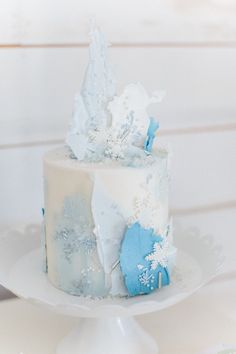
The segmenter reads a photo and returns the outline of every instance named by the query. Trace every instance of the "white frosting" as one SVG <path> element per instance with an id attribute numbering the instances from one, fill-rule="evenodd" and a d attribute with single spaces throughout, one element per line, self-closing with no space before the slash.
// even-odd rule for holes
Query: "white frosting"
<path id="1" fill-rule="evenodd" d="M 98 254 L 100 261 L 105 273 L 106 287 L 111 288 L 116 284 L 112 284 L 111 275 L 113 269 L 119 259 L 120 246 L 126 227 L 126 219 L 125 214 L 121 209 L 119 205 L 114 203 L 106 191 L 104 186 L 96 172 L 94 173 L 94 184 L 91 204 L 94 223 L 95 226 L 94 233 L 96 237 Z"/>

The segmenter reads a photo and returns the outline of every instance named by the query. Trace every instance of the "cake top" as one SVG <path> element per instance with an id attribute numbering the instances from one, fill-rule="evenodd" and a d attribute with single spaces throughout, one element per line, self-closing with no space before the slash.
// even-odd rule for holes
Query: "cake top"
<path id="1" fill-rule="evenodd" d="M 71 153 L 70 149 L 66 146 L 62 146 L 51 150 L 47 152 L 44 156 L 44 161 L 51 164 L 55 165 L 59 167 L 65 167 L 73 169 L 84 169 L 94 171 L 92 170 L 111 169 L 120 169 L 133 168 L 139 169 L 157 167 L 161 174 L 163 170 L 168 162 L 168 154 L 166 150 L 162 149 L 154 149 L 153 153 L 143 159 L 137 158 L 138 159 L 132 158 L 134 159 L 129 158 L 123 159 L 121 164 L 119 159 L 111 159 L 107 158 L 104 160 L 87 162 L 86 160 L 82 161 L 78 164 L 76 158 Z"/>
<path id="2" fill-rule="evenodd" d="M 164 91 L 157 91 L 149 95 L 145 89 L 140 83 L 128 84 L 120 95 L 117 94 L 115 80 L 108 59 L 107 52 L 108 44 L 103 35 L 97 28 L 91 29 L 91 41 L 89 51 L 89 62 L 80 93 L 76 95 L 72 122 L 66 138 L 66 143 L 71 152 L 71 157 L 83 162 L 103 162 L 107 160 L 116 160 L 122 165 L 129 165 L 134 163 L 138 165 L 145 165 L 145 161 L 150 159 L 152 152 L 152 146 L 159 124 L 155 118 L 149 116 L 146 110 L 151 103 L 158 103 L 163 99 Z"/>

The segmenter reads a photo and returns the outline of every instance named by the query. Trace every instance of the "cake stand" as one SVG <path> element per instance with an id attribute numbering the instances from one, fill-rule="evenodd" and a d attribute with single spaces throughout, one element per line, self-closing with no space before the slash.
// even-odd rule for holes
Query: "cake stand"
<path id="1" fill-rule="evenodd" d="M 78 327 L 58 344 L 56 354 L 156 354 L 158 350 L 157 344 L 138 324 L 133 317 L 134 316 L 161 310 L 177 303 L 186 298 L 212 279 L 217 273 L 223 261 L 220 251 L 220 247 L 215 245 L 211 237 L 202 235 L 198 230 L 186 230 L 176 227 L 174 234 L 175 245 L 178 249 L 177 263 L 173 273 L 171 285 L 149 295 L 130 298 L 106 299 L 94 299 L 69 295 L 53 287 L 48 280 L 47 275 L 42 272 L 42 257 L 40 247 L 40 226 L 31 224 L 5 231 L 0 238 L 0 283 L 21 298 L 61 314 L 83 318 L 78 323 Z"/>

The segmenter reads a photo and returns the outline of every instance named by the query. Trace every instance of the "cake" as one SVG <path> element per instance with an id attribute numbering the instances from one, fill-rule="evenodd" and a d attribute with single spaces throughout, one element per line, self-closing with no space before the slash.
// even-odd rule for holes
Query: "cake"
<path id="1" fill-rule="evenodd" d="M 102 33 L 96 28 L 91 31 L 90 56 L 89 63 L 80 93 L 76 96 L 72 121 L 66 138 L 65 145 L 50 151 L 44 155 L 44 184 L 45 196 L 44 219 L 44 268 L 51 283 L 57 288 L 73 295 L 97 298 L 148 294 L 170 284 L 172 271 L 175 261 L 176 250 L 172 243 L 172 230 L 168 212 L 168 185 L 169 181 L 168 160 L 168 151 L 160 146 L 155 139 L 159 124 L 157 120 L 147 114 L 146 109 L 150 103 L 160 102 L 163 97 L 163 91 L 155 92 L 150 96 L 140 83 L 130 84 L 124 88 L 123 93 L 117 94 L 114 79 L 107 55 L 107 43 Z"/>

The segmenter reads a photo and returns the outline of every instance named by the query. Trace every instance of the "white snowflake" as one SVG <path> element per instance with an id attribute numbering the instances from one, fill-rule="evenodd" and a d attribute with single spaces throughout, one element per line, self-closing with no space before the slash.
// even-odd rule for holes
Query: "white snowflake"
<path id="1" fill-rule="evenodd" d="M 88 137 L 90 142 L 96 144 L 96 145 L 100 144 L 104 144 L 105 139 L 106 141 L 107 135 L 107 130 L 105 129 L 101 130 L 95 129 L 90 129 L 88 132 Z"/>
<path id="2" fill-rule="evenodd" d="M 166 241 L 164 244 L 158 243 L 160 242 L 155 242 L 153 248 L 153 253 L 150 254 L 145 257 L 145 259 L 151 262 L 151 269 L 154 270 L 158 267 L 158 265 L 162 266 L 163 267 L 167 267 L 168 263 L 167 255 L 168 245 Z"/>
<path id="3" fill-rule="evenodd" d="M 105 156 L 109 157 L 112 159 L 120 159 L 124 158 L 124 152 L 125 146 L 123 145 L 123 141 L 117 137 L 109 136 L 107 140 L 107 142 L 105 150 Z"/>
<path id="4" fill-rule="evenodd" d="M 152 285 L 154 282 L 154 275 L 151 273 L 149 273 L 148 269 L 145 269 L 143 273 L 139 275 L 139 280 L 141 284 L 149 288 L 150 286 L 151 290 L 153 290 L 153 286 Z"/>

